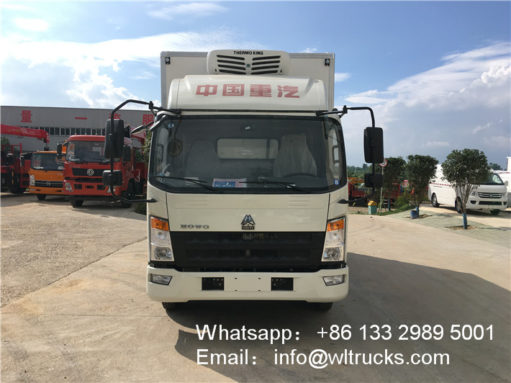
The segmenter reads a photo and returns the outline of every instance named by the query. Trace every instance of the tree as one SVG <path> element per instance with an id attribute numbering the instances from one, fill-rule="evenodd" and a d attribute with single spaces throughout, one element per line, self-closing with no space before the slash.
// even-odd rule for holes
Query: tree
<path id="1" fill-rule="evenodd" d="M 399 157 L 388 157 L 387 160 L 387 165 L 383 169 L 384 174 L 383 181 L 383 187 L 384 193 L 390 193 L 394 190 L 395 184 L 400 184 L 403 178 L 406 162 L 403 158 Z"/>
<path id="2" fill-rule="evenodd" d="M 427 197 L 427 189 L 431 178 L 433 178 L 438 162 L 435 158 L 427 155 L 408 155 L 408 162 L 406 165 L 406 173 L 408 180 L 409 186 L 411 190 L 410 194 L 411 202 L 416 206 L 417 214 L 419 214 L 419 207 L 422 201 L 424 201 Z"/>
<path id="3" fill-rule="evenodd" d="M 453 150 L 447 157 L 445 162 L 443 162 L 442 167 L 444 178 L 448 180 L 453 186 L 456 192 L 456 201 L 463 215 L 463 228 L 467 229 L 466 205 L 474 186 L 485 182 L 490 177 L 490 172 L 486 156 L 483 152 L 476 149 L 465 149 L 461 150 Z"/>
<path id="4" fill-rule="evenodd" d="M 502 170 L 502 168 L 499 164 L 495 163 L 489 163 L 489 167 L 493 170 Z"/>

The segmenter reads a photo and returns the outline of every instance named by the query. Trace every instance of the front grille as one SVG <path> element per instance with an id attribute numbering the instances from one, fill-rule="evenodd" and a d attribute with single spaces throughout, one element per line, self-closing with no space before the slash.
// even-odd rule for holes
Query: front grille
<path id="1" fill-rule="evenodd" d="M 90 175 L 86 172 L 90 169 L 88 168 L 73 168 L 72 170 L 72 174 L 75 176 L 87 176 L 94 177 L 92 176 L 98 177 L 102 177 L 103 171 L 106 169 L 91 169 L 93 170 L 93 174 Z"/>
<path id="2" fill-rule="evenodd" d="M 325 233 L 320 232 L 171 232 L 171 238 L 175 260 L 175 267 L 188 271 L 307 271 L 318 270 L 326 265 L 321 263 Z M 339 267 L 340 263 L 336 265 L 331 264 L 327 267 Z"/>
<path id="3" fill-rule="evenodd" d="M 101 183 L 103 182 L 102 178 L 94 178 L 90 177 L 92 178 L 76 178 L 72 180 L 76 182 L 89 183 Z"/>
<path id="4" fill-rule="evenodd" d="M 503 194 L 499 193 L 483 193 L 479 192 L 478 195 L 481 198 L 494 199 L 498 199 L 502 198 Z"/>
<path id="5" fill-rule="evenodd" d="M 62 188 L 63 186 L 63 182 L 51 181 L 35 181 L 35 186 L 38 187 L 45 187 L 58 188 Z"/>
<path id="6" fill-rule="evenodd" d="M 501 202 L 495 201 L 481 201 L 480 200 L 479 205 L 486 205 L 497 206 L 501 206 L 502 204 Z"/>

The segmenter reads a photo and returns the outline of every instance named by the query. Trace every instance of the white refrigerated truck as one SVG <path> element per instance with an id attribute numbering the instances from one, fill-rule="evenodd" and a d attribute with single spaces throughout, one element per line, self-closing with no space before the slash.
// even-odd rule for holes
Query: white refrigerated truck
<path id="1" fill-rule="evenodd" d="M 383 162 L 383 138 L 381 128 L 374 127 L 374 116 L 369 107 L 345 108 L 341 111 L 334 110 L 334 54 L 290 54 L 281 51 L 239 50 L 219 50 L 208 52 L 161 52 L 162 105 L 151 128 L 152 138 L 147 192 L 150 202 L 147 206 L 149 245 L 147 273 L 147 294 L 154 300 L 161 301 L 166 309 L 174 307 L 175 303 L 196 300 L 297 300 L 317 303 L 317 307 L 325 309 L 348 295 L 349 273 L 346 250 L 348 191 L 344 142 L 340 119 L 350 109 L 369 109 L 373 126 L 364 130 L 365 161 L 375 163 Z M 374 173 L 367 179 L 377 185 L 381 180 Z M 113 132 L 117 123 L 112 119 Z"/>

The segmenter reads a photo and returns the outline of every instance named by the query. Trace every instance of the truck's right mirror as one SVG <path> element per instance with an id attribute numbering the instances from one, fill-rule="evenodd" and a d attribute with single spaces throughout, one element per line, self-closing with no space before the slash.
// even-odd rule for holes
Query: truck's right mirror
<path id="1" fill-rule="evenodd" d="M 57 147 L 57 153 L 60 157 L 62 154 L 62 144 L 58 144 Z"/>
<path id="2" fill-rule="evenodd" d="M 365 163 L 381 163 L 384 161 L 383 140 L 383 129 L 376 127 L 369 127 L 364 130 L 364 147 Z"/>
<path id="3" fill-rule="evenodd" d="M 113 120 L 113 127 L 109 118 L 106 123 L 105 140 L 104 151 L 104 155 L 106 159 L 115 158 L 120 158 L 122 155 L 124 143 L 125 132 L 124 125 L 124 121 L 119 119 Z"/>

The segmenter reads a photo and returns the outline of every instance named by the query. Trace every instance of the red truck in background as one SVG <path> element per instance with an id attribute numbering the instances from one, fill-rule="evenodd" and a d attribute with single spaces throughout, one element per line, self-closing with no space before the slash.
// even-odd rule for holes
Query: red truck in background
<path id="1" fill-rule="evenodd" d="M 363 204 L 367 203 L 367 199 L 368 189 L 364 185 L 364 180 L 358 177 L 348 177 L 348 190 L 349 200 L 357 204 Z"/>
<path id="2" fill-rule="evenodd" d="M 31 152 L 23 152 L 23 148 L 21 143 L 12 144 L 4 142 L 1 146 L 1 190 L 5 191 L 9 190 L 13 194 L 22 194 L 29 185 L 29 175 Z M 0 132 L 2 139 L 7 136 L 12 136 L 33 138 L 37 141 L 41 141 L 41 146 L 38 150 L 46 149 L 49 142 L 48 133 L 40 129 L 33 129 L 1 124 L 0 127 Z"/>
<path id="3" fill-rule="evenodd" d="M 82 207 L 84 200 L 113 200 L 112 194 L 109 187 L 103 184 L 103 174 L 104 170 L 110 169 L 110 161 L 104 159 L 104 147 L 105 137 L 93 135 L 75 135 L 68 138 L 64 144 L 66 151 L 64 163 L 64 194 L 68 196 L 73 207 Z M 142 136 L 130 138 L 124 138 L 124 146 L 122 158 L 116 159 L 114 163 L 114 169 L 122 171 L 122 185 L 114 187 L 115 195 L 131 198 L 144 193 L 145 187 L 147 170 L 142 156 L 138 153 L 142 148 L 144 141 Z M 131 203 L 121 202 L 123 207 L 129 207 Z"/>

